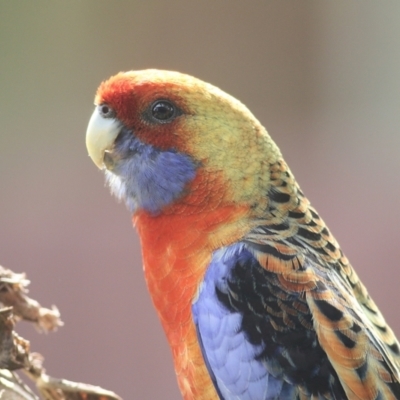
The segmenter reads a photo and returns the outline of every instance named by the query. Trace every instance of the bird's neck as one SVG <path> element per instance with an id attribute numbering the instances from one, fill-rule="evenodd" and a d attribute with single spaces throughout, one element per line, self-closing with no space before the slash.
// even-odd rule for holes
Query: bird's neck
<path id="1" fill-rule="evenodd" d="M 201 191 L 206 190 L 205 176 L 199 176 L 193 181 L 190 193 L 182 201 L 166 209 L 164 213 L 157 215 L 152 215 L 144 211 L 138 211 L 132 219 L 141 238 L 145 276 L 152 299 L 161 321 L 172 350 L 181 390 L 190 392 L 186 398 L 203 399 L 200 395 L 193 395 L 198 389 L 201 394 L 201 388 L 208 387 L 211 393 L 214 389 L 206 370 L 198 343 L 194 324 L 192 319 L 191 308 L 214 250 L 239 240 L 251 229 L 246 222 L 249 207 L 232 204 L 223 204 L 223 189 L 215 191 L 206 198 L 201 196 Z"/>
<path id="2" fill-rule="evenodd" d="M 135 213 L 133 217 L 133 222 L 140 236 L 142 247 L 145 274 L 153 300 L 166 329 L 175 329 L 177 320 L 183 311 L 188 312 L 214 250 L 240 240 L 252 227 L 248 220 L 249 206 L 225 202 L 223 188 L 209 192 L 206 187 L 205 176 L 199 175 L 192 183 L 188 195 L 178 202 L 168 207 L 162 213 L 155 215 L 142 210 Z M 202 197 L 202 192 L 209 193 Z"/>

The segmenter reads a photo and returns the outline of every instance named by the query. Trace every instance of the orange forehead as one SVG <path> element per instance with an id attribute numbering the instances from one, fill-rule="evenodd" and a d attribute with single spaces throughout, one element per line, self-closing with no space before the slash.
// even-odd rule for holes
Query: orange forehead
<path id="1" fill-rule="evenodd" d="M 154 145 L 162 149 L 173 148 L 177 150 L 184 150 L 185 146 L 182 133 L 183 127 L 183 122 L 185 115 L 192 114 L 180 93 L 182 93 L 182 86 L 175 82 L 163 81 L 159 79 L 151 80 L 128 73 L 120 73 L 103 82 L 98 88 L 95 100 L 95 104 L 108 104 L 116 113 L 116 117 L 128 128 L 133 130 L 135 136 L 147 143 Z M 143 118 L 143 115 L 153 102 L 161 99 L 168 100 L 181 110 L 182 114 L 169 123 L 150 123 Z"/>

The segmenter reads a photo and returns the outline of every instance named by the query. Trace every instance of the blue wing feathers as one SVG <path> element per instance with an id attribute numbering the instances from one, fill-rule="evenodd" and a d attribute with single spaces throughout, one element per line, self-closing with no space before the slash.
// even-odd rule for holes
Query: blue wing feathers
<path id="1" fill-rule="evenodd" d="M 191 307 L 206 364 L 221 399 L 228 400 L 262 400 L 307 398 L 324 399 L 346 399 L 344 391 L 336 373 L 327 356 L 321 347 L 312 324 L 312 315 L 301 292 L 289 292 L 281 287 L 276 275 L 261 266 L 246 243 L 238 243 L 215 252 L 201 284 L 198 297 Z"/>
<path id="2" fill-rule="evenodd" d="M 246 333 L 242 328 L 243 316 L 240 312 L 233 312 L 222 303 L 217 296 L 219 292 L 227 293 L 228 289 L 228 280 L 233 267 L 239 258 L 253 257 L 242 245 L 236 245 L 216 252 L 203 280 L 198 298 L 192 307 L 193 316 L 206 364 L 221 399 L 228 400 L 235 399 L 252 400 L 277 399 L 284 383 L 282 379 L 273 377 L 268 371 L 264 362 L 258 358 L 265 348 L 262 344 L 256 345 L 251 343 L 248 339 Z"/>

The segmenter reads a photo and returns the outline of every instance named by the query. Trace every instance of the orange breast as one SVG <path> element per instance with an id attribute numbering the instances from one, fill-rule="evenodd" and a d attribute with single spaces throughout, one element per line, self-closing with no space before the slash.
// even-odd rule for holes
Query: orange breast
<path id="1" fill-rule="evenodd" d="M 200 200 L 199 193 L 193 191 L 191 195 L 186 197 L 184 202 L 172 206 L 161 215 L 152 216 L 143 211 L 137 213 L 133 220 L 141 238 L 145 276 L 152 299 L 160 318 L 172 351 L 179 385 L 184 399 L 209 400 L 218 398 L 206 368 L 197 339 L 195 326 L 192 319 L 191 307 L 213 252 L 216 248 L 238 241 L 249 229 L 245 222 L 248 211 L 247 207 L 232 205 L 221 205 L 221 198 L 218 202 L 218 208 L 209 197 L 207 204 Z"/>

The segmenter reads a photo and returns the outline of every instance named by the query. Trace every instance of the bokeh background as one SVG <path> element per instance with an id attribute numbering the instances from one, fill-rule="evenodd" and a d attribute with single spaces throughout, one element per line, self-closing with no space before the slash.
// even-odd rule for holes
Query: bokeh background
<path id="1" fill-rule="evenodd" d="M 139 242 L 124 205 L 118 205 L 104 187 L 103 177 L 87 156 L 83 137 L 92 108 L 94 92 L 101 81 L 122 70 L 153 68 L 179 70 L 213 83 L 243 101 L 265 125 L 282 150 L 304 191 L 329 225 L 394 330 L 400 335 L 399 299 L 400 257 L 400 1 L 291 1 L 273 0 L 244 2 L 240 0 L 206 0 L 197 2 L 184 0 L 109 1 L 95 0 L 65 2 L 4 0 L 0 6 L 0 264 L 17 271 L 25 271 L 32 281 L 30 294 L 44 305 L 57 304 L 66 325 L 55 334 L 39 335 L 28 325 L 21 324 L 17 330 L 31 341 L 32 349 L 45 354 L 45 365 L 51 375 L 102 385 L 117 392 L 125 399 L 179 399 L 170 353 L 147 292 L 142 272 Z"/>

